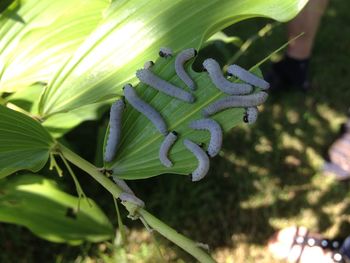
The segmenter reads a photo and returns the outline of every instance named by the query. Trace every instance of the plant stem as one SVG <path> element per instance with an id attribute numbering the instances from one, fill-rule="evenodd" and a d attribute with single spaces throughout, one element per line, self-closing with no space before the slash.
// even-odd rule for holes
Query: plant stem
<path id="1" fill-rule="evenodd" d="M 116 198 L 115 199 L 112 195 L 117 215 L 117 217 L 118 225 L 121 237 L 122 243 L 122 245 L 126 245 L 127 243 L 127 241 L 125 227 L 122 220 L 120 213 L 118 204 Z"/>
<path id="2" fill-rule="evenodd" d="M 183 249 L 194 257 L 198 260 L 203 263 L 215 263 L 215 261 L 206 253 L 196 245 L 196 243 L 178 232 L 145 210 L 141 208 L 137 208 L 137 213 L 154 229 L 162 235 Z M 98 182 L 116 198 L 118 198 L 122 191 L 118 186 L 104 175 L 98 171 L 97 167 L 93 165 L 73 152 L 69 149 L 61 144 L 58 143 L 57 150 L 69 161 L 90 175 Z M 126 202 L 125 206 L 129 211 L 135 209 L 135 205 L 130 203 Z"/>
<path id="3" fill-rule="evenodd" d="M 177 231 L 171 228 L 167 225 L 142 208 L 138 212 L 152 228 L 169 240 L 176 244 L 187 252 L 193 256 L 198 260 L 203 263 L 216 263 L 213 259 L 201 249 L 197 246 L 195 242 L 177 232 Z"/>
<path id="4" fill-rule="evenodd" d="M 118 198 L 122 191 L 120 188 L 107 177 L 97 170 L 99 169 L 93 165 L 61 144 L 58 144 L 57 146 L 62 155 L 69 161 L 90 175 L 116 198 Z"/>

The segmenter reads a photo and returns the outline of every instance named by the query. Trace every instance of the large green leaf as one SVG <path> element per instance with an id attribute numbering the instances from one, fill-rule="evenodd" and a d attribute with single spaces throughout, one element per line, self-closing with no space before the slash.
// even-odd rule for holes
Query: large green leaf
<path id="1" fill-rule="evenodd" d="M 50 241 L 57 242 L 68 242 L 74 244 L 78 244 L 86 240 L 96 242 L 112 238 L 113 234 L 113 229 L 111 224 L 107 218 L 97 205 L 90 199 L 91 207 L 84 199 L 80 203 L 80 207 L 79 212 L 75 212 L 78 204 L 78 198 L 68 194 L 59 189 L 54 181 L 46 179 L 41 176 L 30 174 L 11 177 L 0 180 L 0 222 L 17 224 L 27 227 L 35 234 Z"/>
<path id="2" fill-rule="evenodd" d="M 48 132 L 42 127 L 40 123 L 29 117 L 21 113 L 9 109 L 3 106 L 0 106 L 0 178 L 1 178 L 21 169 L 26 169 L 35 172 L 41 169 L 45 164 L 49 156 L 50 148 L 54 145 L 54 141 Z"/>
<path id="3" fill-rule="evenodd" d="M 12 92 L 38 81 L 48 82 L 53 75 L 65 62 L 76 48 L 97 25 L 100 21 L 102 17 L 102 11 L 106 9 L 109 4 L 109 0 L 43 0 L 39 1 L 35 0 L 12 1 L 14 2 L 0 15 L 0 92 Z"/>
<path id="4" fill-rule="evenodd" d="M 168 126 L 169 131 L 176 131 L 178 134 L 178 139 L 172 148 L 169 155 L 174 164 L 170 169 L 161 164 L 159 157 L 159 152 L 160 144 L 164 141 L 164 136 L 156 130 L 155 126 L 142 114 L 141 114 L 128 104 L 123 114 L 121 143 L 119 145 L 117 153 L 113 161 L 104 165 L 107 169 L 113 169 L 115 175 L 125 179 L 139 179 L 154 176 L 165 173 L 189 174 L 197 167 L 198 162 L 194 155 L 184 147 L 183 140 L 187 138 L 192 140 L 198 144 L 203 143 L 207 146 L 211 135 L 206 131 L 196 131 L 189 128 L 189 123 L 194 120 L 203 118 L 201 110 L 208 105 L 220 98 L 227 96 L 214 86 L 209 77 L 207 72 L 198 73 L 191 70 L 191 65 L 187 65 L 187 70 L 196 84 L 197 89 L 193 93 L 196 98 L 195 103 L 191 104 L 180 101 L 162 93 L 144 84 L 139 84 L 135 87 L 139 96 L 153 106 L 164 118 Z M 180 80 L 176 74 L 174 66 L 175 56 L 171 58 L 159 58 L 151 69 L 155 74 L 177 86 L 186 89 L 184 83 Z M 244 108 L 233 108 L 214 115 L 213 117 L 221 126 L 224 131 L 227 131 L 239 123 L 243 122 Z M 257 74 L 261 74 L 259 70 Z"/>
<path id="5" fill-rule="evenodd" d="M 134 73 L 141 63 L 148 59 L 155 59 L 161 46 L 170 46 L 176 51 L 186 47 L 193 47 L 197 48 L 214 33 L 231 24 L 247 18 L 259 16 L 270 17 L 282 21 L 290 19 L 298 13 L 305 4 L 307 0 L 229 0 L 225 1 L 215 0 L 189 1 L 185 0 L 163 1 L 153 0 L 149 1 L 137 0 L 129 1 L 114 1 L 107 18 L 85 41 L 65 66 L 60 70 L 42 96 L 40 107 L 40 112 L 44 116 L 73 109 L 120 94 L 121 84 L 134 78 Z"/>

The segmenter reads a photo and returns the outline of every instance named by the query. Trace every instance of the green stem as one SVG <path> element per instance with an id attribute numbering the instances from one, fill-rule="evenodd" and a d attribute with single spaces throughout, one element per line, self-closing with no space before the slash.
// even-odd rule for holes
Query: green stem
<path id="1" fill-rule="evenodd" d="M 251 68 L 248 70 L 251 71 L 257 68 L 268 60 L 274 55 L 279 52 L 283 49 L 287 47 L 289 44 L 303 35 L 304 35 L 304 32 L 301 33 L 288 41 L 277 49 L 275 50 L 266 57 L 260 61 L 255 65 Z"/>
<path id="2" fill-rule="evenodd" d="M 100 172 L 98 171 L 97 167 L 96 167 L 73 152 L 72 151 L 61 144 L 57 144 L 58 149 L 65 158 L 76 166 L 78 167 L 89 174 L 99 183 L 106 189 L 117 199 L 122 192 L 120 188 L 107 177 Z"/>
<path id="3" fill-rule="evenodd" d="M 195 242 L 184 236 L 149 213 L 145 210 L 141 208 L 137 208 L 137 213 L 144 218 L 145 221 L 154 229 L 162 235 L 183 249 L 194 257 L 198 260 L 203 263 L 216 263 L 210 256 L 197 246 Z M 57 147 L 58 151 L 69 161 L 90 175 L 98 182 L 116 198 L 118 198 L 122 191 L 117 185 L 104 175 L 98 171 L 96 167 L 73 152 L 61 144 L 58 144 Z M 130 203 L 126 202 L 125 206 L 128 211 L 135 209 L 135 205 Z"/>
<path id="4" fill-rule="evenodd" d="M 194 257 L 198 260 L 203 263 L 216 263 L 213 259 L 201 249 L 197 246 L 195 242 L 177 232 L 177 231 L 171 228 L 167 225 L 154 216 L 143 209 L 139 209 L 138 213 L 142 216 L 149 225 L 159 233 L 169 240 L 176 244 Z"/>
<path id="5" fill-rule="evenodd" d="M 126 235 L 125 230 L 125 229 L 120 213 L 118 204 L 116 200 L 117 199 L 113 197 L 113 201 L 116 209 L 117 217 L 118 224 L 121 237 L 122 241 L 122 245 L 126 245 L 127 243 Z"/>
<path id="6" fill-rule="evenodd" d="M 60 156 L 63 162 L 72 178 L 74 182 L 78 196 L 78 205 L 77 210 L 79 213 L 80 209 L 80 204 L 81 198 L 84 198 L 86 200 L 90 207 L 92 207 L 92 205 L 87 197 L 76 176 L 72 169 L 67 161 L 61 153 L 59 153 Z"/>

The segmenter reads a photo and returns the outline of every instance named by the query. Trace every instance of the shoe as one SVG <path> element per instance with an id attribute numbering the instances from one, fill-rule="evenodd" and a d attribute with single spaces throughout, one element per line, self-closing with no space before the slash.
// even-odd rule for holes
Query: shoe
<path id="1" fill-rule="evenodd" d="M 270 71 L 265 76 L 266 81 L 270 83 L 271 89 L 273 91 L 284 91 L 289 89 L 298 90 L 305 92 L 311 89 L 311 82 L 308 77 L 309 65 L 309 59 L 298 60 L 290 57 L 286 55 L 281 61 L 276 63 L 272 64 Z"/>
<path id="2" fill-rule="evenodd" d="M 344 263 L 350 262 L 348 257 L 343 247 L 344 240 L 338 239 L 334 239 L 332 240 L 323 238 L 321 235 L 309 232 L 305 227 L 288 227 L 277 232 L 268 242 L 268 249 L 276 259 L 285 260 L 288 262 L 311 263 L 329 263 L 340 262 Z"/>

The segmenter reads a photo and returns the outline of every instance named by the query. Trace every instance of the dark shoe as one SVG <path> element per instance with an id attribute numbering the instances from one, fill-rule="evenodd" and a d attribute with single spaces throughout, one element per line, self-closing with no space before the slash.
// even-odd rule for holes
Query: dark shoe
<path id="1" fill-rule="evenodd" d="M 341 239 L 336 239 L 332 240 L 323 238 L 321 235 L 315 233 L 311 233 L 304 227 L 289 227 L 279 231 L 268 241 L 268 249 L 276 259 L 283 259 L 289 262 L 309 263 L 314 262 L 320 263 L 341 262 L 348 262 L 347 249 L 347 244 L 348 239 L 345 240 Z"/>
<path id="2" fill-rule="evenodd" d="M 308 77 L 309 63 L 309 59 L 305 59 L 301 60 L 295 59 L 288 56 L 285 56 L 281 61 L 276 63 L 272 64 L 271 69 L 266 75 L 266 81 L 270 83 L 272 91 L 283 91 L 289 89 L 300 90 L 305 92 L 311 89 L 311 83 Z"/>

